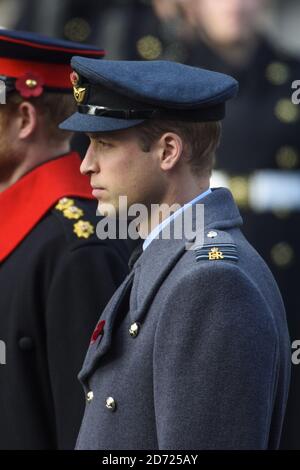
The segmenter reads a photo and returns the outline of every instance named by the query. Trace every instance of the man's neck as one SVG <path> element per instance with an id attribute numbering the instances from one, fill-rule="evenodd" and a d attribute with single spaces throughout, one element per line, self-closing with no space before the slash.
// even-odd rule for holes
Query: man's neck
<path id="1" fill-rule="evenodd" d="M 145 238 L 161 223 L 179 208 L 185 205 L 204 192 L 209 188 L 209 179 L 202 182 L 197 182 L 193 181 L 186 185 L 182 188 L 169 191 L 163 199 L 154 207 L 148 208 L 149 213 L 148 218 L 141 222 L 138 230 L 141 237 Z M 165 207 L 166 210 L 160 210 L 161 206 Z"/>
<path id="2" fill-rule="evenodd" d="M 62 144 L 55 146 L 55 148 L 46 149 L 41 147 L 33 149 L 22 159 L 20 159 L 20 164 L 18 165 L 7 174 L 3 180 L 0 180 L 0 193 L 4 191 L 14 184 L 26 174 L 28 173 L 38 166 L 48 161 L 56 158 L 61 155 L 67 154 L 70 150 L 70 146 L 69 143 L 62 143 Z"/>

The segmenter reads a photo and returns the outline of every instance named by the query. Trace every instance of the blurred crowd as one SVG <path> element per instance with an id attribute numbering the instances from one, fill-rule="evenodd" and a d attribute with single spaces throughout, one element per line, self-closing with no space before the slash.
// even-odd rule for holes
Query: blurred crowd
<path id="1" fill-rule="evenodd" d="M 0 0 L 0 26 L 33 31 L 80 42 L 93 42 L 107 49 L 109 59 L 155 59 L 168 58 L 183 62 L 187 60 L 190 45 L 201 37 L 208 17 L 214 22 L 215 2 L 206 2 L 210 9 L 200 6 L 199 0 L 39 0 Z M 272 41 L 281 45 L 296 54 L 300 55 L 300 38 L 298 34 L 298 20 L 300 13 L 300 6 L 298 0 L 264 0 L 257 3 L 262 4 L 257 19 L 257 28 L 267 32 Z M 213 29 L 222 35 L 226 34 L 223 24 L 221 26 L 216 22 Z M 232 2 L 220 1 L 219 11 L 224 13 L 222 4 L 227 5 L 230 11 Z M 232 23 L 227 26 L 235 29 Z"/>
<path id="2" fill-rule="evenodd" d="M 241 211 L 244 221 L 244 233 L 267 262 L 280 287 L 286 307 L 292 342 L 300 338 L 300 299 L 297 291 L 300 265 L 300 135 L 299 131 L 300 117 L 299 109 L 291 100 L 293 80 L 300 80 L 300 36 L 297 32 L 300 15 L 300 4 L 295 0 L 83 0 L 1 0 L 0 5 L 0 26 L 38 32 L 74 41 L 94 43 L 104 48 L 109 59 L 147 60 L 170 59 L 226 73 L 236 77 L 240 84 L 240 94 L 228 107 L 228 115 L 223 127 L 223 140 L 217 155 L 216 168 L 212 180 L 212 186 L 228 186 L 232 191 Z M 300 449 L 300 438 L 297 430 L 300 411 L 298 396 L 300 392 L 300 366 L 293 365 L 292 384 L 282 443 L 282 447 Z"/>

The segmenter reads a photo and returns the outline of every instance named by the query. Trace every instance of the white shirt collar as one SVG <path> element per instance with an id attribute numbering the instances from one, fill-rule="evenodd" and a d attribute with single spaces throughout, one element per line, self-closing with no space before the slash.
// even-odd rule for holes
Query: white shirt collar
<path id="1" fill-rule="evenodd" d="M 143 244 L 143 251 L 146 251 L 145 250 L 155 238 L 158 238 L 159 233 L 163 230 L 165 226 L 171 222 L 171 221 L 185 210 L 190 206 L 196 203 L 203 198 L 212 192 L 210 188 L 204 192 L 199 195 L 192 200 L 185 204 L 179 209 L 175 211 L 172 215 L 167 218 L 160 224 L 155 227 L 150 233 L 144 241 Z"/>

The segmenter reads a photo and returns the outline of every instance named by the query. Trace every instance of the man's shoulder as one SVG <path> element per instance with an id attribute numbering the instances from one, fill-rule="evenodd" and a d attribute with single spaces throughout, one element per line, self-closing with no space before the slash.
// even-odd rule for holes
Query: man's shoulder
<path id="1" fill-rule="evenodd" d="M 214 230 L 218 235 L 218 241 L 211 242 L 207 241 L 191 250 L 187 250 L 175 265 L 164 286 L 165 311 L 170 312 L 175 320 L 174 309 L 178 314 L 179 318 L 184 310 L 187 319 L 196 324 L 219 325 L 225 322 L 228 328 L 237 324 L 236 329 L 247 327 L 261 328 L 274 338 L 277 334 L 279 318 L 283 318 L 284 309 L 275 280 L 260 256 L 248 242 L 241 236 L 236 236 L 225 230 Z"/>
<path id="2" fill-rule="evenodd" d="M 72 197 L 64 197 L 56 202 L 35 224 L 11 254 L 9 258 L 14 260 L 27 259 L 30 252 L 30 261 L 34 263 L 38 260 L 52 260 L 65 257 L 81 248 L 89 247 L 93 248 L 98 246 L 103 252 L 102 245 L 106 245 L 100 242 L 96 233 L 96 228 L 98 219 L 96 215 L 96 206 L 93 201 Z"/>
<path id="3" fill-rule="evenodd" d="M 184 254 L 181 260 L 180 264 L 183 271 L 196 277 L 203 276 L 203 271 L 228 270 L 239 270 L 239 261 L 242 253 L 237 241 L 232 234 L 227 231 L 212 228 L 206 231 L 203 239 L 186 245 Z M 243 247 L 242 251 L 247 250 L 247 248 Z"/>
<path id="4" fill-rule="evenodd" d="M 228 231 L 216 229 L 212 228 L 213 229 L 206 230 L 203 237 L 203 242 L 201 239 L 200 243 L 195 242 L 192 246 L 187 246 L 187 251 L 193 253 L 194 263 L 195 267 L 201 265 L 201 261 L 206 261 L 215 262 L 210 264 L 218 265 L 220 261 L 228 261 L 237 265 L 239 260 L 238 243 L 234 236 Z"/>
<path id="5" fill-rule="evenodd" d="M 70 196 L 59 199 L 54 204 L 43 216 L 33 228 L 26 238 L 26 246 L 30 245 L 34 253 L 40 256 L 41 252 L 50 253 L 64 253 L 73 252 L 84 247 L 108 248 L 107 240 L 101 241 L 97 236 L 97 225 L 99 218 L 96 213 L 97 207 L 97 201 Z M 113 243 L 108 245 L 112 247 Z"/>
<path id="6" fill-rule="evenodd" d="M 264 261 L 254 248 L 243 235 L 239 229 L 229 230 L 223 230 L 211 228 L 205 232 L 203 243 L 196 243 L 187 248 L 177 267 L 180 271 L 179 277 L 182 283 L 189 285 L 191 290 L 199 289 L 199 286 L 210 288 L 223 293 L 228 289 L 233 289 L 238 293 L 239 286 L 243 286 L 258 299 L 262 300 L 265 295 L 263 292 L 263 285 L 270 291 L 274 290 L 278 296 L 278 291 L 276 283 L 269 269 Z"/>

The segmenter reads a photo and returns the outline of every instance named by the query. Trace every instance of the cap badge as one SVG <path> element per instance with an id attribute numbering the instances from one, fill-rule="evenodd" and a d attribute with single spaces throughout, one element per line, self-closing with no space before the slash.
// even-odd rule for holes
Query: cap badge
<path id="1" fill-rule="evenodd" d="M 82 103 L 85 97 L 86 92 L 86 88 L 85 87 L 81 87 L 79 86 L 80 82 L 80 78 L 78 74 L 74 71 L 70 74 L 70 79 L 73 86 L 73 92 L 75 99 L 77 103 Z"/>
<path id="2" fill-rule="evenodd" d="M 77 103 L 82 103 L 85 97 L 86 92 L 86 88 L 82 87 L 75 87 L 74 85 L 73 90 L 74 96 Z"/>

